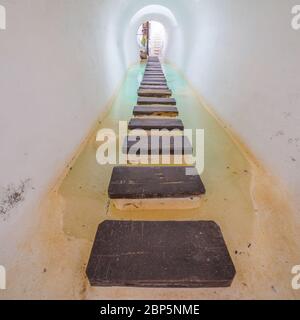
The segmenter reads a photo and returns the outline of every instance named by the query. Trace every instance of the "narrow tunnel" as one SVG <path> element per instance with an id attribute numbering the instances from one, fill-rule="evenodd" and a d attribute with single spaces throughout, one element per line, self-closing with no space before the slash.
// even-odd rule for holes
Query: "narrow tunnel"
<path id="1" fill-rule="evenodd" d="M 300 176 L 299 172 L 300 66 L 298 62 L 300 54 L 299 32 L 291 26 L 295 1 L 250 0 L 175 0 L 118 0 L 76 1 L 54 0 L 29 0 L 17 1 L 1 0 L 0 4 L 5 10 L 5 26 L 0 31 L 1 163 L 0 188 L 0 242 L 0 266 L 5 268 L 8 278 L 6 290 L 0 290 L 0 299 L 136 299 L 277 299 L 281 298 L 300 299 L 300 292 L 291 287 L 293 267 L 300 264 Z M 175 210 L 181 203 L 174 201 L 172 210 L 117 210 L 107 193 L 114 166 L 101 166 L 96 162 L 97 134 L 101 129 L 119 130 L 119 121 L 130 121 L 140 85 L 148 68 L 149 79 L 156 77 L 176 101 L 180 118 L 187 128 L 205 130 L 205 166 L 201 177 L 207 189 L 199 207 L 186 210 Z M 85 273 L 96 232 L 100 223 L 107 220 L 150 221 L 215 221 L 220 227 L 236 270 L 236 276 L 230 288 L 212 290 L 191 287 L 183 293 L 178 289 L 96 288 L 90 286 Z M 160 58 L 159 62 L 141 61 L 141 52 Z M 198 148 L 194 140 L 191 147 Z"/>

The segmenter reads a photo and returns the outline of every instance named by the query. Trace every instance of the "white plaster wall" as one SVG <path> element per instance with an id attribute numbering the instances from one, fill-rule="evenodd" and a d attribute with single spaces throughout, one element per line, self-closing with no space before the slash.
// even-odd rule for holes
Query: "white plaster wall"
<path id="1" fill-rule="evenodd" d="M 242 138 L 273 174 L 279 177 L 295 200 L 300 214 L 300 108 L 300 31 L 296 31 L 291 28 L 291 8 L 300 1 L 286 0 L 196 0 L 187 2 L 191 15 L 183 18 L 188 20 L 186 26 L 191 27 L 194 32 L 185 32 L 185 38 L 190 37 L 188 42 L 191 46 L 184 51 L 185 59 L 174 56 L 168 57 L 180 67 L 198 91 L 214 109 L 219 116 L 225 120 Z"/>
<path id="2" fill-rule="evenodd" d="M 24 201 L 8 212 L 5 222 L 0 216 L 0 238 L 10 242 L 10 246 L 0 246 L 0 265 L 5 256 L 12 252 L 13 243 L 19 238 L 20 226 L 30 226 L 34 220 L 31 215 L 50 185 L 62 172 L 81 142 L 87 135 L 97 119 L 105 109 L 108 102 L 119 85 L 127 68 L 120 54 L 120 42 L 116 34 L 116 12 L 113 1 L 77 0 L 1 0 L 0 4 L 5 6 L 7 14 L 7 31 L 0 31 L 0 161 L 0 200 L 6 199 L 5 190 L 10 184 L 18 188 L 21 182 L 30 179 L 25 189 Z M 19 231 L 14 234 L 14 229 Z"/>

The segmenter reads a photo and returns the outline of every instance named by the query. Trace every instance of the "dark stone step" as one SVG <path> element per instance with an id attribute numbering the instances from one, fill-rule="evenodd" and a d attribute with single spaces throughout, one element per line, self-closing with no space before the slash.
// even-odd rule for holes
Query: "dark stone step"
<path id="1" fill-rule="evenodd" d="M 164 105 L 176 105 L 176 100 L 173 98 L 161 98 L 153 97 L 155 98 L 149 97 L 139 97 L 137 102 L 139 106 L 140 105 L 153 105 L 157 104 Z"/>
<path id="2" fill-rule="evenodd" d="M 171 116 L 175 117 L 178 116 L 178 110 L 176 107 L 170 106 L 166 106 L 162 105 L 164 106 L 135 106 L 133 112 L 134 116 Z"/>
<path id="3" fill-rule="evenodd" d="M 146 72 L 145 71 L 144 76 L 164 76 L 166 75 L 162 72 Z"/>
<path id="4" fill-rule="evenodd" d="M 147 66 L 146 66 L 145 70 L 150 69 L 162 69 L 162 66 L 160 65 L 152 66 L 154 65 L 150 66 L 151 65 Z"/>
<path id="5" fill-rule="evenodd" d="M 141 129 L 144 130 L 155 130 L 153 129 L 160 130 L 179 130 L 183 131 L 184 130 L 184 126 L 181 120 L 177 119 L 150 119 L 146 118 L 144 119 L 134 118 L 136 119 L 131 119 L 128 126 L 129 130 Z"/>
<path id="6" fill-rule="evenodd" d="M 139 89 L 138 92 L 138 96 L 141 97 L 161 97 L 168 98 L 172 96 L 172 91 L 164 89 Z"/>
<path id="7" fill-rule="evenodd" d="M 169 90 L 168 86 L 166 85 L 141 85 L 140 88 L 141 91 L 143 89 L 148 90 Z"/>
<path id="8" fill-rule="evenodd" d="M 162 65 L 159 63 L 148 63 L 146 66 L 146 68 L 162 68 Z"/>
<path id="9" fill-rule="evenodd" d="M 158 81 L 146 80 L 148 81 L 143 81 L 141 82 L 141 86 L 145 86 L 143 85 L 150 86 L 158 86 L 162 85 L 165 86 L 167 85 L 167 81 Z"/>
<path id="10" fill-rule="evenodd" d="M 144 77 L 142 81 L 142 83 L 146 82 L 157 83 L 162 83 L 166 84 L 167 82 L 166 78 L 158 78 Z"/>
<path id="11" fill-rule="evenodd" d="M 142 82 L 150 82 L 159 83 L 163 82 L 163 83 L 167 84 L 167 79 L 164 77 L 159 78 L 155 77 L 144 77 L 142 80 Z"/>
<path id="12" fill-rule="evenodd" d="M 160 61 L 159 57 L 153 56 L 149 56 L 147 60 L 149 61 L 147 62 L 160 62 Z"/>
<path id="13" fill-rule="evenodd" d="M 109 195 L 110 199 L 149 199 L 180 198 L 186 198 L 200 196 L 205 194 L 205 188 L 199 175 L 187 175 L 186 173 L 188 168 L 192 169 L 194 167 L 178 166 L 179 167 L 173 166 L 144 167 L 140 166 L 136 167 L 132 166 L 122 166 L 114 168 L 109 187 Z"/>
<path id="14" fill-rule="evenodd" d="M 147 68 L 146 67 L 145 72 L 151 71 L 154 72 L 152 71 L 157 72 L 163 72 L 162 68 L 156 68 L 152 67 L 150 68 L 151 67 Z"/>
<path id="15" fill-rule="evenodd" d="M 161 73 L 158 75 L 153 74 L 149 74 L 148 72 L 146 73 L 145 73 L 143 77 L 145 78 L 146 77 L 159 78 L 163 78 L 161 77 L 166 78 L 164 74 L 165 73 Z M 157 74 L 157 72 L 155 73 Z"/>
<path id="16" fill-rule="evenodd" d="M 207 288 L 230 287 L 236 274 L 235 268 L 229 253 L 220 228 L 216 223 L 209 221 L 104 221 L 99 227 L 95 239 L 86 273 L 92 286 L 107 287 L 117 286 L 124 287 L 182 288 Z"/>
<path id="17" fill-rule="evenodd" d="M 181 136 L 154 136 L 152 137 L 148 136 L 130 136 L 125 139 L 122 151 L 124 154 L 141 155 L 193 155 L 193 148 L 188 138 Z"/>
<path id="18" fill-rule="evenodd" d="M 152 81 L 157 82 L 155 81 L 159 82 L 164 81 L 166 82 L 167 81 L 165 77 L 164 76 L 160 77 L 155 76 L 155 77 L 148 76 L 144 76 L 142 81 Z"/>

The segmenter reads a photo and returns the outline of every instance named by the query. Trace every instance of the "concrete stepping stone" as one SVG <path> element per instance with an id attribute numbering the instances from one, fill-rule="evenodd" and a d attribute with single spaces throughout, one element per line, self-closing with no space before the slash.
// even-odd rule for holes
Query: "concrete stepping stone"
<path id="1" fill-rule="evenodd" d="M 174 130 L 178 130 L 183 131 L 184 127 L 183 122 L 179 119 L 167 119 L 137 118 L 133 118 L 135 119 L 131 119 L 128 126 L 129 130 L 134 130 L 138 129 L 147 130 L 170 130 L 168 131 Z"/>
<path id="2" fill-rule="evenodd" d="M 134 116 L 152 116 L 171 117 L 177 117 L 179 113 L 177 108 L 173 106 L 150 106 L 146 105 L 148 106 L 135 106 L 133 112 Z"/>
<path id="3" fill-rule="evenodd" d="M 167 84 L 167 79 L 164 77 L 159 78 L 155 77 L 143 77 L 142 80 L 142 82 L 148 82 L 157 83 L 161 83 L 165 85 Z"/>
<path id="4" fill-rule="evenodd" d="M 139 89 L 138 92 L 138 96 L 141 97 L 161 97 L 168 98 L 172 96 L 172 91 L 167 89 Z"/>
<path id="5" fill-rule="evenodd" d="M 166 77 L 164 76 L 144 76 L 143 79 L 143 81 L 153 81 L 151 80 L 156 81 L 166 81 Z"/>
<path id="6" fill-rule="evenodd" d="M 160 67 L 161 69 L 162 67 L 161 63 L 152 63 L 154 62 L 146 64 L 145 70 L 147 68 L 152 68 L 150 67 L 156 68 Z"/>
<path id="7" fill-rule="evenodd" d="M 144 74 L 143 78 L 156 78 L 161 79 L 162 78 L 166 79 L 165 75 L 164 74 L 158 75 Z"/>
<path id="8" fill-rule="evenodd" d="M 142 82 L 150 82 L 159 83 L 163 83 L 167 84 L 167 79 L 164 77 L 159 78 L 155 77 L 144 77 L 142 80 Z"/>
<path id="9" fill-rule="evenodd" d="M 156 61 L 148 61 L 147 64 L 160 64 L 162 63 L 158 60 L 154 60 Z"/>
<path id="10" fill-rule="evenodd" d="M 176 100 L 173 98 L 166 98 L 148 97 L 139 97 L 137 103 L 139 105 L 172 105 L 176 105 Z"/>
<path id="11" fill-rule="evenodd" d="M 120 210 L 166 210 L 181 210 L 198 208 L 201 204 L 201 197 L 206 191 L 199 175 L 189 175 L 186 173 L 192 170 L 197 170 L 193 167 L 181 166 L 151 166 L 147 167 L 139 166 L 122 166 L 114 168 L 109 187 L 109 197 L 113 202 L 116 208 Z"/>
<path id="12" fill-rule="evenodd" d="M 160 63 L 148 63 L 146 66 L 146 68 L 152 68 L 150 67 L 156 68 L 160 67 L 161 68 L 162 67 Z"/>
<path id="13" fill-rule="evenodd" d="M 124 154 L 139 155 L 193 155 L 193 148 L 188 137 L 184 136 L 168 136 L 170 137 L 162 136 L 129 136 L 125 139 L 122 151 Z"/>
<path id="14" fill-rule="evenodd" d="M 145 72 L 151 71 L 154 72 L 163 72 L 162 68 L 158 67 L 149 67 L 145 69 Z"/>
<path id="15" fill-rule="evenodd" d="M 165 86 L 167 85 L 167 81 L 162 81 L 164 80 L 159 81 L 145 80 L 143 80 L 140 85 L 142 86 L 146 85 L 147 86 L 161 86 L 161 85 Z"/>
<path id="16" fill-rule="evenodd" d="M 159 74 L 155 73 L 156 74 L 144 74 L 143 78 L 150 78 L 148 77 L 152 78 L 150 77 L 155 78 L 160 78 L 164 77 L 162 78 L 166 79 L 165 75 L 163 73 Z"/>
<path id="17" fill-rule="evenodd" d="M 148 83 L 146 82 L 157 84 L 167 84 L 167 82 L 165 78 L 153 78 L 145 77 L 147 78 L 143 78 L 142 83 Z"/>
<path id="18" fill-rule="evenodd" d="M 169 87 L 166 85 L 141 85 L 140 88 L 141 91 L 143 89 L 148 90 L 169 90 Z"/>
<path id="19" fill-rule="evenodd" d="M 235 268 L 229 253 L 220 228 L 216 223 L 208 221 L 106 221 L 99 225 L 86 272 L 91 286 L 106 287 L 135 287 L 158 288 L 207 288 L 230 287 L 236 274 Z"/>
<path id="20" fill-rule="evenodd" d="M 157 56 L 149 56 L 148 59 L 148 61 L 160 61 L 159 57 Z"/>
<path id="21" fill-rule="evenodd" d="M 145 72 L 144 75 L 144 76 L 148 75 L 146 76 L 164 76 L 166 75 L 162 72 Z"/>
<path id="22" fill-rule="evenodd" d="M 157 85 L 162 85 L 160 84 L 167 85 L 167 80 L 162 78 L 161 79 L 153 78 L 145 78 L 141 81 L 144 82 L 148 82 L 155 83 Z"/>
<path id="23" fill-rule="evenodd" d="M 159 64 L 154 65 L 152 64 L 153 65 L 148 65 L 145 67 L 145 71 L 151 69 L 162 69 L 162 66 Z"/>

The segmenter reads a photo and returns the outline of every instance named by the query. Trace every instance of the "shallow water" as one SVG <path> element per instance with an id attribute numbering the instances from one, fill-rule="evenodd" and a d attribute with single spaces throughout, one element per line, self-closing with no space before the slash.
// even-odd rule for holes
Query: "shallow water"
<path id="1" fill-rule="evenodd" d="M 41 222 L 31 241 L 24 245 L 23 251 L 28 250 L 34 263 L 24 253 L 15 269 L 17 290 L 7 293 L 13 297 L 53 298 L 60 299 L 230 299 L 278 299 L 283 298 L 300 299 L 300 292 L 292 289 L 291 284 L 292 279 L 291 270 L 294 265 L 300 264 L 299 229 L 287 200 L 275 182 L 240 145 L 235 143 L 224 128 L 201 103 L 198 97 L 185 80 L 173 67 L 164 65 L 169 85 L 177 102 L 179 111 L 186 128 L 205 130 L 205 168 L 202 178 L 207 190 L 200 208 L 191 210 L 155 211 L 119 211 L 110 203 L 107 192 L 113 166 L 100 166 L 96 160 L 97 145 L 96 140 L 97 129 L 105 128 L 118 129 L 119 120 L 130 120 L 133 107 L 136 103 L 138 86 L 144 70 L 144 65 L 136 65 L 129 69 L 126 79 L 109 112 L 93 133 L 60 185 L 45 200 L 40 210 Z M 99 224 L 106 219 L 139 220 L 213 220 L 219 224 L 238 273 L 230 289 L 183 289 L 179 290 L 127 288 L 90 288 L 85 275 L 85 271 L 93 241 Z M 22 275 L 27 268 L 27 274 L 34 274 L 32 279 L 25 279 Z M 47 272 L 41 273 L 44 268 Z"/>
<path id="2" fill-rule="evenodd" d="M 238 146 L 227 133 L 223 126 L 202 106 L 198 98 L 186 81 L 172 66 L 165 64 L 164 69 L 170 86 L 176 99 L 181 118 L 188 129 L 205 129 L 205 168 L 202 178 L 207 190 L 200 208 L 191 210 L 153 211 L 117 211 L 108 199 L 107 191 L 113 166 L 101 166 L 97 164 L 95 155 L 97 148 L 95 141 L 95 132 L 59 189 L 59 193 L 64 201 L 63 229 L 66 234 L 74 238 L 88 240 L 91 246 L 99 223 L 107 219 L 140 220 L 212 220 L 220 224 L 226 242 L 237 269 L 237 276 L 231 289 L 202 290 L 176 290 L 170 291 L 166 290 L 123 288 L 90 288 L 87 293 L 87 298 L 122 298 L 126 297 L 143 298 L 233 298 L 254 297 L 277 298 L 281 296 L 293 297 L 297 294 L 290 288 L 290 266 L 288 257 L 284 258 L 286 267 L 279 262 L 277 254 L 282 254 L 282 246 L 294 247 L 293 239 L 281 244 L 282 238 L 277 239 L 278 245 L 273 253 L 272 235 L 266 236 L 263 230 L 264 226 L 261 222 L 261 218 L 266 219 L 263 212 L 254 198 L 254 185 L 263 184 L 253 166 Z M 117 130 L 119 120 L 130 120 L 137 97 L 136 92 L 144 70 L 144 65 L 137 65 L 129 69 L 127 77 L 110 111 L 97 129 L 110 128 Z M 274 222 L 273 232 L 280 232 L 281 222 Z M 294 255 L 293 248 L 287 255 Z M 273 201 L 273 193 L 268 203 Z M 274 280 L 272 274 L 278 276 Z"/>
<path id="3" fill-rule="evenodd" d="M 230 138 L 211 115 L 204 108 L 199 105 L 199 101 L 186 82 L 170 65 L 164 65 L 165 70 L 169 84 L 177 101 L 179 111 L 186 128 L 193 129 L 205 129 L 205 170 L 202 177 L 207 189 L 207 193 L 203 200 L 201 208 L 193 210 L 163 211 L 118 211 L 109 202 L 107 192 L 109 182 L 113 166 L 102 166 L 97 164 L 96 159 L 97 146 L 94 135 L 91 139 L 64 181 L 59 191 L 63 197 L 65 202 L 64 229 L 67 235 L 77 238 L 83 238 L 92 241 L 98 224 L 105 219 L 163 220 L 213 220 L 222 225 L 226 237 L 226 229 L 236 224 L 241 232 L 233 234 L 229 231 L 227 235 L 228 242 L 232 236 L 243 248 L 248 246 L 251 236 L 251 227 L 254 217 L 254 212 L 250 192 L 250 165 Z M 129 121 L 132 115 L 132 109 L 136 102 L 138 85 L 144 69 L 143 64 L 130 69 L 127 78 L 114 103 L 110 112 L 102 122 L 98 129 L 105 128 L 113 128 L 117 133 L 119 120 Z"/>

